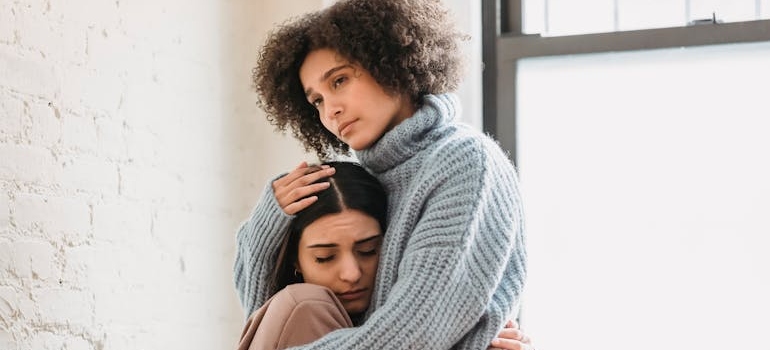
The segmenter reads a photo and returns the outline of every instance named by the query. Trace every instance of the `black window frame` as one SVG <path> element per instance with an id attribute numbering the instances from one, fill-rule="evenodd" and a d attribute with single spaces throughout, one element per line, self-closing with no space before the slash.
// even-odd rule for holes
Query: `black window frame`
<path id="1" fill-rule="evenodd" d="M 482 59 L 484 66 L 482 77 L 482 89 L 483 127 L 484 131 L 494 136 L 516 164 L 517 145 L 516 128 L 517 66 L 518 60 L 525 58 L 613 52 L 619 52 L 684 47 L 770 41 L 770 20 L 760 20 L 725 23 L 714 21 L 684 26 L 563 36 L 545 37 L 538 34 L 524 34 L 522 30 L 522 0 L 482 0 Z"/>

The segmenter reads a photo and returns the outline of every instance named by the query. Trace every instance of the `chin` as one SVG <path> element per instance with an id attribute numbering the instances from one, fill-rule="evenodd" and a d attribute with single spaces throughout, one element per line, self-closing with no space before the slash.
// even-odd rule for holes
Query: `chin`
<path id="1" fill-rule="evenodd" d="M 359 314 L 364 312 L 365 310 L 366 312 L 366 306 L 351 305 L 347 307 L 345 307 L 345 309 L 347 313 L 352 315 L 355 314 Z"/>
<path id="2" fill-rule="evenodd" d="M 355 151 L 359 151 L 364 150 L 369 148 L 379 140 L 377 139 L 371 139 L 368 134 L 359 133 L 355 133 L 348 138 L 342 138 L 338 136 L 338 139 L 342 141 L 347 144 L 349 148 Z"/>
<path id="3" fill-rule="evenodd" d="M 350 148 L 355 151 L 359 151 L 367 149 L 371 147 L 374 143 L 374 142 L 361 143 L 355 142 L 350 142 L 352 143 L 347 143 L 349 147 Z"/>
<path id="4" fill-rule="evenodd" d="M 360 308 L 357 308 L 353 309 L 348 309 L 344 310 L 348 313 L 348 315 L 352 316 L 361 314 L 365 310 L 358 309 Z"/>

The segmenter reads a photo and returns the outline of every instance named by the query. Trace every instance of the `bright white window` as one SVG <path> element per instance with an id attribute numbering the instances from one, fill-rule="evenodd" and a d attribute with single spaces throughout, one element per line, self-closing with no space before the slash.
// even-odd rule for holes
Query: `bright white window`
<path id="1" fill-rule="evenodd" d="M 739 1 L 733 0 L 692 0 L 690 3 L 690 19 L 709 18 L 716 16 L 718 20 L 726 22 L 747 21 L 757 19 L 757 2 L 753 0 L 743 0 Z"/>
<path id="2" fill-rule="evenodd" d="M 760 18 L 764 18 L 765 19 L 770 18 L 770 0 L 762 0 L 758 2 L 759 6 Z"/>
<path id="3" fill-rule="evenodd" d="M 762 43 L 520 60 L 518 72 L 518 163 L 527 219 L 529 271 L 523 310 L 523 325 L 543 349 L 589 348 L 593 350 L 692 349 L 770 349 L 770 306 L 770 130 L 770 101 L 767 88 L 770 77 L 770 43 Z"/>
<path id="4" fill-rule="evenodd" d="M 617 0 L 618 27 L 617 30 L 632 30 L 682 26 L 687 23 L 687 16 L 686 7 L 681 0 Z M 711 12 L 706 17 L 711 17 Z"/>
<path id="5" fill-rule="evenodd" d="M 567 0 L 521 0 L 524 11 L 523 31 L 528 34 L 541 34 L 545 36 L 554 36 L 655 28 L 684 26 L 695 21 L 715 18 L 722 23 L 766 19 L 770 18 L 770 0 L 585 0 L 581 1 Z"/>

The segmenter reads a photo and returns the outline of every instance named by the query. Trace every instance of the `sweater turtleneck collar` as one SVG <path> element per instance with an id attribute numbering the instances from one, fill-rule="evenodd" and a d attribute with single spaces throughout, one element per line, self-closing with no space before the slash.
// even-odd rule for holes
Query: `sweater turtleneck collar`
<path id="1" fill-rule="evenodd" d="M 376 173 L 384 172 L 404 162 L 420 151 L 431 145 L 436 138 L 442 134 L 439 130 L 441 126 L 450 123 L 459 112 L 460 107 L 457 97 L 453 94 L 442 94 L 438 95 L 426 95 L 423 99 L 423 103 L 413 116 L 406 119 L 385 134 L 374 144 L 370 148 L 356 152 L 356 156 L 363 165 Z"/>

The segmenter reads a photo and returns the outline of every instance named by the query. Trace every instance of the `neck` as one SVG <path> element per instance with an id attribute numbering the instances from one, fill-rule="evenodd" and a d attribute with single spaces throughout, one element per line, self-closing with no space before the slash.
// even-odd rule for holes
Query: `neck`
<path id="1" fill-rule="evenodd" d="M 396 116 L 388 127 L 386 131 L 390 131 L 391 130 L 405 120 L 413 116 L 417 109 L 416 105 L 412 101 L 407 95 L 400 96 L 401 106 L 397 112 Z"/>

